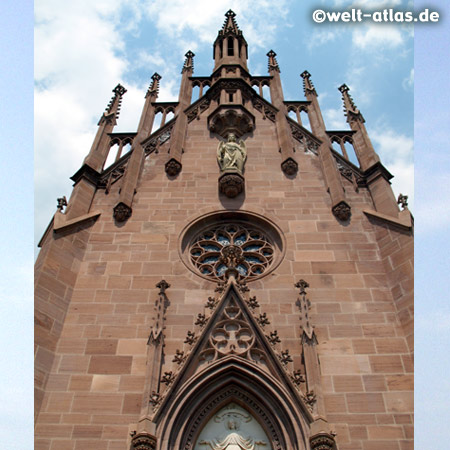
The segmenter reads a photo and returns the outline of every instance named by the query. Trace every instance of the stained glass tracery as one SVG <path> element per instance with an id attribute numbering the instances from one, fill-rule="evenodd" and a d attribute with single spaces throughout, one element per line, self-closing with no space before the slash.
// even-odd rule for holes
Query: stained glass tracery
<path id="1" fill-rule="evenodd" d="M 190 249 L 190 259 L 203 276 L 214 279 L 225 280 L 228 268 L 237 271 L 238 277 L 250 280 L 263 274 L 273 261 L 274 248 L 268 237 L 262 232 L 254 227 L 241 224 L 229 224 L 225 225 L 215 225 L 202 232 L 193 239 Z"/>

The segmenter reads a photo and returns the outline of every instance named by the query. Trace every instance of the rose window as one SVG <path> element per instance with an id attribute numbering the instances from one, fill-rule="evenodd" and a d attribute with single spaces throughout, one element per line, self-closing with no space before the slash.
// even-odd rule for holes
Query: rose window
<path id="1" fill-rule="evenodd" d="M 190 250 L 191 260 L 203 276 L 214 279 L 225 280 L 231 271 L 238 278 L 251 280 L 263 274 L 272 263 L 274 255 L 274 247 L 268 237 L 260 230 L 247 225 L 235 224 L 216 225 L 204 231 L 193 239 Z"/>

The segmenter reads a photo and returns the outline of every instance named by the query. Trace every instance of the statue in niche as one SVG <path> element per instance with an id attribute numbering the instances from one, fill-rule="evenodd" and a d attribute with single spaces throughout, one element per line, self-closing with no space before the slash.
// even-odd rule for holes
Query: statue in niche
<path id="1" fill-rule="evenodd" d="M 252 417 L 247 414 L 243 414 L 242 410 L 234 408 L 234 404 L 229 407 L 223 414 L 218 414 L 214 419 L 215 422 L 223 422 L 227 431 L 226 433 L 219 437 L 209 440 L 201 440 L 198 444 L 208 446 L 213 450 L 258 450 L 262 446 L 267 448 L 267 442 L 259 439 L 255 439 L 252 437 L 243 437 L 239 431 L 241 421 L 249 422 L 252 421 Z"/>
<path id="2" fill-rule="evenodd" d="M 241 140 L 237 143 L 236 136 L 232 133 L 229 132 L 227 142 L 220 142 L 217 151 L 217 157 L 221 172 L 230 171 L 234 171 L 242 175 L 247 155 L 245 143 Z"/>

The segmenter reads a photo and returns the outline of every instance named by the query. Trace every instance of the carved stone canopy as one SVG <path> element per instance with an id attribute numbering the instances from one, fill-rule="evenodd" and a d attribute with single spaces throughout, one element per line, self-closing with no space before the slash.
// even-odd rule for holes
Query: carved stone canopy
<path id="1" fill-rule="evenodd" d="M 231 133 L 235 134 L 238 137 L 250 132 L 255 128 L 255 117 L 243 107 L 239 105 L 220 105 L 208 118 L 208 128 L 213 132 L 225 138 Z"/>

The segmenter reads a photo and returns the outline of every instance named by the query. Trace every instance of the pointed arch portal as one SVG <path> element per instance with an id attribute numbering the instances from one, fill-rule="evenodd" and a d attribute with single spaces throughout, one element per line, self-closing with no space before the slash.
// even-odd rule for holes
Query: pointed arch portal
<path id="1" fill-rule="evenodd" d="M 192 450 L 261 450 L 304 450 L 308 448 L 309 426 L 314 419 L 303 403 L 260 330 L 233 281 L 228 284 L 221 301 L 197 342 L 185 365 L 161 405 L 153 420 L 157 423 L 158 433 L 161 439 L 161 449 Z M 225 324 L 238 324 L 246 324 L 246 331 L 251 337 L 255 347 L 251 349 L 221 347 L 218 352 L 209 346 L 216 329 L 221 330 Z M 216 419 L 223 416 L 230 405 L 250 420 L 242 428 L 242 432 L 234 431 L 236 425 L 240 426 L 243 422 L 216 424 Z M 212 350 L 216 353 L 214 358 L 207 357 Z M 255 359 L 254 352 L 261 356 Z M 254 424 L 249 428 L 251 420 Z"/>

